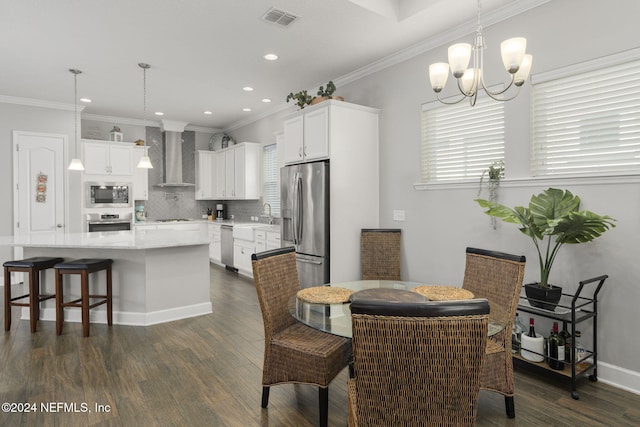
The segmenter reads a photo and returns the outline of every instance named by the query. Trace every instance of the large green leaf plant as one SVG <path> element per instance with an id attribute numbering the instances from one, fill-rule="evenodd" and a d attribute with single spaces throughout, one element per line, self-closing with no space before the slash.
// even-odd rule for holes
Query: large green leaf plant
<path id="1" fill-rule="evenodd" d="M 615 227 L 614 219 L 608 216 L 601 216 L 587 210 L 580 210 L 580 198 L 569 191 L 554 188 L 550 188 L 539 194 L 532 196 L 528 207 L 518 206 L 511 208 L 485 199 L 475 199 L 482 208 L 488 209 L 484 212 L 505 222 L 520 225 L 519 231 L 532 239 L 539 257 L 540 269 L 540 286 L 548 288 L 550 271 L 558 251 L 563 244 L 575 244 L 589 242 L 600 236 L 611 227 Z"/>

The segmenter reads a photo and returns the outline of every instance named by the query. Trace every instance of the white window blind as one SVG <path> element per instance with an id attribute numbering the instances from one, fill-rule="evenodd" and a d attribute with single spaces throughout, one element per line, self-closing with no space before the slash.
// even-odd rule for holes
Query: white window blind
<path id="1" fill-rule="evenodd" d="M 279 174 L 277 152 L 277 145 L 274 144 L 263 146 L 263 201 L 270 204 L 273 217 L 280 217 L 280 197 Z"/>
<path id="2" fill-rule="evenodd" d="M 493 100 L 487 97 L 479 97 L 475 106 L 471 107 L 466 101 L 453 105 L 443 105 L 436 107 L 432 104 L 423 106 L 422 119 L 422 136 L 421 159 L 422 182 L 437 182 L 477 180 L 492 163 L 504 159 L 504 103 Z"/>
<path id="3" fill-rule="evenodd" d="M 636 60 L 587 72 L 564 77 L 532 85 L 532 172 L 533 176 L 550 175 L 623 175 L 640 173 L 640 61 Z"/>

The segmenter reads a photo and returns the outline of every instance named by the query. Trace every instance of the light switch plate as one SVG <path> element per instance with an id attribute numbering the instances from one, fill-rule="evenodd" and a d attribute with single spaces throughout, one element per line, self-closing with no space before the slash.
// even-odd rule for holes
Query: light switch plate
<path id="1" fill-rule="evenodd" d="M 396 221 L 404 221 L 405 219 L 405 211 L 403 210 L 393 210 L 393 220 Z"/>

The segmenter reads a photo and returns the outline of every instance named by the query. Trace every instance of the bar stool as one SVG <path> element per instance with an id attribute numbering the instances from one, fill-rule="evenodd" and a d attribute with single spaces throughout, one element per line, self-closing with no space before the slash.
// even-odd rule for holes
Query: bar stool
<path id="1" fill-rule="evenodd" d="M 55 265 L 56 275 L 56 329 L 57 335 L 61 335 L 63 323 L 63 307 L 74 307 L 81 308 L 82 312 L 82 319 L 83 333 L 84 337 L 89 337 L 89 310 L 103 304 L 107 304 L 107 322 L 110 327 L 112 324 L 112 259 L 96 259 L 84 258 L 62 263 Z M 63 279 L 64 275 L 71 275 L 79 273 L 81 282 L 81 297 L 77 299 L 65 302 L 63 298 Z M 103 270 L 106 270 L 106 294 L 89 294 L 89 274 Z M 92 304 L 91 299 L 101 299 Z"/>
<path id="2" fill-rule="evenodd" d="M 11 324 L 11 306 L 22 306 L 30 308 L 30 328 L 32 333 L 36 331 L 36 326 L 39 319 L 39 303 L 45 300 L 50 299 L 55 297 L 55 295 L 45 294 L 40 294 L 40 272 L 50 268 L 63 261 L 63 258 L 45 257 L 33 257 L 21 260 L 8 261 L 3 264 L 4 270 L 4 301 L 5 323 L 5 331 L 9 331 Z M 21 272 L 28 273 L 29 287 L 29 293 L 18 297 L 11 297 L 11 272 Z M 29 303 L 15 301 L 29 297 Z"/>

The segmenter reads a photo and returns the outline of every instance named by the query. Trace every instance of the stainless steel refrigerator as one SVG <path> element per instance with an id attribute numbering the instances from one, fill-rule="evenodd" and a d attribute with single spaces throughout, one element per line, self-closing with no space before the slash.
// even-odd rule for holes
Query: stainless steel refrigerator
<path id="1" fill-rule="evenodd" d="M 329 161 L 323 161 L 287 166 L 281 168 L 281 243 L 283 247 L 294 246 L 296 251 L 297 263 L 301 286 L 303 288 L 321 285 L 329 282 L 330 275 L 329 254 Z"/>

